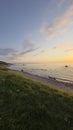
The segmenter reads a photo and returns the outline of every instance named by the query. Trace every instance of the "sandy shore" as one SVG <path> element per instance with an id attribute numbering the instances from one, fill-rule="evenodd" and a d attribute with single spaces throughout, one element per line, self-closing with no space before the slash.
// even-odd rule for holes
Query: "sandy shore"
<path id="1" fill-rule="evenodd" d="M 67 90 L 73 91 L 73 83 L 64 82 L 59 80 L 58 82 L 58 80 L 51 77 L 47 78 L 40 76 L 36 75 L 26 72 L 22 72 L 18 70 L 13 70 L 11 71 L 17 72 L 31 79 L 32 79 L 45 83 L 52 85 L 53 85 L 53 87 Z"/>

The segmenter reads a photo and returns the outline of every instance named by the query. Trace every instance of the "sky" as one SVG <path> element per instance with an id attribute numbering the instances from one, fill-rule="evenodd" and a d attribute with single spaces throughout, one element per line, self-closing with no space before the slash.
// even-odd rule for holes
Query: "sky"
<path id="1" fill-rule="evenodd" d="M 35 63 L 40 62 L 38 63 L 45 62 L 73 62 L 73 0 L 0 0 L 0 60 L 8 62 L 31 62 Z"/>

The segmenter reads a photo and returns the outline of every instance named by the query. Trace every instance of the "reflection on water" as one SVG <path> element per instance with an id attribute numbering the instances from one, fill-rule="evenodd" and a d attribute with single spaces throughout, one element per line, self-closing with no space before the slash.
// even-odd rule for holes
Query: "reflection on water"
<path id="1" fill-rule="evenodd" d="M 31 74 L 39 75 L 45 77 L 51 76 L 52 77 L 60 78 L 73 81 L 73 63 L 47 63 L 41 64 L 43 63 L 39 64 L 27 63 L 28 64 L 24 63 L 17 63 L 19 64 L 15 64 L 9 67 L 12 69 L 19 70 L 23 69 L 25 72 L 33 73 Z M 64 67 L 67 65 L 69 67 Z"/>

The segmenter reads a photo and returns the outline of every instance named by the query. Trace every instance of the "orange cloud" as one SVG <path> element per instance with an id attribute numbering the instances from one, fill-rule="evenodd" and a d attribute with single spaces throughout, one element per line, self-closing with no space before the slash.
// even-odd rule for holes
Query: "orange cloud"
<path id="1" fill-rule="evenodd" d="M 66 51 L 70 51 L 71 49 L 70 50 L 67 48 L 72 48 L 73 46 L 73 42 L 65 41 L 59 44 L 52 48 L 55 49 L 64 49 Z"/>
<path id="2" fill-rule="evenodd" d="M 66 52 L 73 52 L 73 48 L 71 49 L 66 50 Z"/>

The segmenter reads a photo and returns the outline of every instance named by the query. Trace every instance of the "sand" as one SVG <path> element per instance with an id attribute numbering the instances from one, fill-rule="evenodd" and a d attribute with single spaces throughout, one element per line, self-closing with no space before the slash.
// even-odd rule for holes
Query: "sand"
<path id="1" fill-rule="evenodd" d="M 64 89 L 69 91 L 73 91 L 73 83 L 67 82 L 62 81 L 64 80 L 60 81 L 60 79 L 58 80 L 54 78 L 50 77 L 46 78 L 41 76 L 36 75 L 26 72 L 22 71 L 24 72 L 22 72 L 18 70 L 13 70 L 11 71 L 17 72 L 31 79 L 39 81 L 43 83 L 45 83 L 51 85 L 56 88 Z"/>

